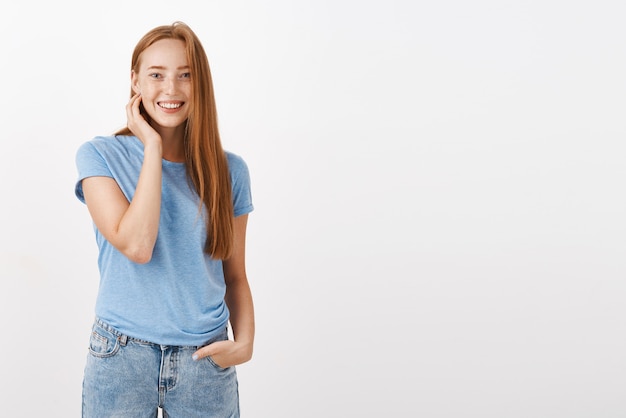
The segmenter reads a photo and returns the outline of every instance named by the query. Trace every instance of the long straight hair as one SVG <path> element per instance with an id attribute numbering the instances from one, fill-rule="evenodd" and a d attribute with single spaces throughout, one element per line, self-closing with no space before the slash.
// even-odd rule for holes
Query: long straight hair
<path id="1" fill-rule="evenodd" d="M 233 221 L 234 217 L 230 176 L 226 155 L 222 147 L 218 128 L 216 107 L 211 74 L 207 56 L 199 39 L 189 26 L 182 22 L 175 22 L 171 25 L 165 25 L 156 27 L 143 36 L 135 47 L 132 57 L 131 68 L 135 73 L 139 69 L 141 53 L 147 48 L 161 39 L 177 39 L 185 43 L 187 61 L 190 67 L 192 88 L 191 93 L 190 113 L 186 123 L 184 138 L 186 172 L 200 199 L 200 212 L 205 206 L 207 211 L 206 225 L 207 235 L 204 251 L 215 259 L 226 259 L 232 254 L 233 244 Z M 126 127 L 116 132 L 116 135 L 132 135 L 131 131 Z M 148 115 L 142 112 L 145 118 L 150 122 Z M 131 97 L 135 94 L 131 88 Z"/>

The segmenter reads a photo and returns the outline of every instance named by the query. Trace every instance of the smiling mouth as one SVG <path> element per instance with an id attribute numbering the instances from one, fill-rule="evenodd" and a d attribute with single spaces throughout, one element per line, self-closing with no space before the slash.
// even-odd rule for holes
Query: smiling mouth
<path id="1" fill-rule="evenodd" d="M 158 105 L 163 108 L 166 109 L 176 109 L 181 107 L 184 103 L 185 102 L 172 103 L 162 102 L 158 102 Z"/>

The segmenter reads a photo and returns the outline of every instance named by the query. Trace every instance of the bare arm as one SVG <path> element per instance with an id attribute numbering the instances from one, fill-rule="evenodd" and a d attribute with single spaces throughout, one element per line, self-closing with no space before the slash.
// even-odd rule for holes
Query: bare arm
<path id="1" fill-rule="evenodd" d="M 194 354 L 194 359 L 211 356 L 215 362 L 224 367 L 240 364 L 248 361 L 252 358 L 255 328 L 253 301 L 245 268 L 245 240 L 248 215 L 242 215 L 234 219 L 234 250 L 232 256 L 228 259 L 223 261 L 223 267 L 226 285 L 226 293 L 225 300 L 230 312 L 230 321 L 233 333 L 234 341 L 222 341 L 211 344 L 200 349 Z"/>
<path id="2" fill-rule="evenodd" d="M 127 106 L 127 114 L 129 121 L 129 127 L 144 142 L 144 158 L 134 196 L 131 202 L 126 199 L 115 180 L 107 177 L 90 177 L 83 180 L 83 189 L 86 203 L 92 218 L 98 229 L 112 245 L 131 260 L 138 263 L 145 263 L 150 261 L 157 236 L 160 216 L 162 169 L 162 145 L 160 136 L 145 121 L 139 114 L 140 97 L 134 96 Z"/>

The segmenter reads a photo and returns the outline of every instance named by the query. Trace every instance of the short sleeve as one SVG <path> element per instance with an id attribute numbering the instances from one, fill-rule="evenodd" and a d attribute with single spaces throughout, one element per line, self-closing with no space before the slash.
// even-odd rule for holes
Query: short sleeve
<path id="1" fill-rule="evenodd" d="M 75 187 L 75 195 L 81 202 L 85 203 L 82 185 L 82 180 L 88 177 L 98 176 L 113 177 L 113 176 L 105 160 L 92 142 L 86 142 L 80 146 L 76 154 L 76 158 L 75 160 L 78 172 L 78 178 Z"/>
<path id="2" fill-rule="evenodd" d="M 240 157 L 229 152 L 229 166 L 231 177 L 232 194 L 233 202 L 234 216 L 237 217 L 252 212 L 254 208 L 252 200 L 251 183 L 248 167 L 244 160 Z"/>

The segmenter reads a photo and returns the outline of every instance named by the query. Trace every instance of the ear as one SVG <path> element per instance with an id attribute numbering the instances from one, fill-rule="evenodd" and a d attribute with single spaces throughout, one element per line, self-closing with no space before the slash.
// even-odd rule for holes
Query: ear
<path id="1" fill-rule="evenodd" d="M 138 78 L 135 72 L 133 71 L 131 71 L 131 86 L 132 90 L 136 93 L 140 93 L 141 91 L 138 82 Z"/>

